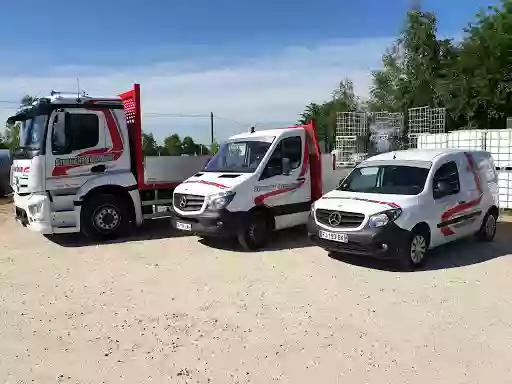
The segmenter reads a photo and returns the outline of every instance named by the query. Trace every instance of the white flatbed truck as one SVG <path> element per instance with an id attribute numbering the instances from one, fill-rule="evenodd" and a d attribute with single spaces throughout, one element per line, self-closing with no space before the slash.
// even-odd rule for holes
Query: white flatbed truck
<path id="1" fill-rule="evenodd" d="M 114 238 L 126 233 L 131 227 L 139 225 L 146 219 L 168 217 L 172 208 L 173 189 L 184 180 L 202 169 L 210 156 L 188 156 L 144 157 L 142 150 L 142 130 L 140 96 L 140 86 L 136 83 L 132 90 L 111 98 L 93 97 L 52 92 L 50 96 L 38 99 L 32 105 L 20 109 L 17 114 L 8 119 L 12 122 L 20 122 L 20 148 L 14 155 L 11 171 L 11 183 L 14 193 L 15 215 L 23 226 L 46 235 L 81 232 L 90 237 L 99 239 Z"/>

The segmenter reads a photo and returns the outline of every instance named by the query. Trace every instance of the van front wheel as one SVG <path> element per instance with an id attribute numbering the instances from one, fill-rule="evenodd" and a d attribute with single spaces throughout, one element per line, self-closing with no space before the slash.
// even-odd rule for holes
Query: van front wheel
<path id="1" fill-rule="evenodd" d="M 414 270 L 421 266 L 424 262 L 426 258 L 428 251 L 429 244 L 428 241 L 428 237 L 422 230 L 416 229 L 411 232 L 408 242 L 405 245 L 402 251 L 401 259 L 404 269 L 409 270 Z"/>
<path id="2" fill-rule="evenodd" d="M 255 213 L 251 215 L 251 216 L 246 225 L 239 232 L 237 237 L 240 244 L 246 251 L 254 251 L 259 249 L 263 247 L 266 243 L 268 239 L 270 234 L 270 230 L 269 226 L 268 221 L 263 214 L 259 213 Z"/>

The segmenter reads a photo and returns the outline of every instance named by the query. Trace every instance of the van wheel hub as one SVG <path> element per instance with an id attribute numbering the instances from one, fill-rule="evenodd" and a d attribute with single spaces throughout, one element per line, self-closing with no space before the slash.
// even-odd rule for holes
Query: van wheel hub
<path id="1" fill-rule="evenodd" d="M 425 238 L 421 235 L 417 234 L 415 234 L 411 242 L 410 257 L 413 263 L 416 264 L 420 264 L 425 256 L 427 248 L 426 242 Z"/>

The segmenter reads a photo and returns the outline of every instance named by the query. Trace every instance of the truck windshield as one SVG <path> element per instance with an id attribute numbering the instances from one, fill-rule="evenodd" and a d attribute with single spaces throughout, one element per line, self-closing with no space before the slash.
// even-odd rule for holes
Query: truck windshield
<path id="1" fill-rule="evenodd" d="M 45 131 L 47 116 L 45 115 L 38 115 L 40 116 L 31 117 L 25 120 L 20 121 L 21 126 L 20 127 L 19 137 L 20 141 L 19 145 L 20 149 L 27 149 L 34 150 L 41 149 L 41 144 L 43 141 Z"/>
<path id="2" fill-rule="evenodd" d="M 373 166 L 359 167 L 353 170 L 350 174 L 340 185 L 337 189 L 343 191 L 366 193 L 392 194 L 403 195 L 416 195 L 422 192 L 429 172 L 428 168 L 409 166 L 379 165 L 381 166 Z"/>
<path id="3" fill-rule="evenodd" d="M 204 171 L 209 172 L 223 172 L 246 173 L 251 173 L 255 172 L 272 143 L 273 139 L 266 141 L 236 141 L 224 143 L 216 154 L 205 167 Z"/>

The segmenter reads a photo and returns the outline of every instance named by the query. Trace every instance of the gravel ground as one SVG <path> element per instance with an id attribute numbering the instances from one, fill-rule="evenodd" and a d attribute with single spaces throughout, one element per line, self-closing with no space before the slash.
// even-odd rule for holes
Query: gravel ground
<path id="1" fill-rule="evenodd" d="M 468 241 L 435 251 L 424 270 L 412 273 L 395 272 L 391 265 L 348 258 L 338 259 L 307 243 L 300 229 L 280 233 L 270 249 L 259 253 L 242 253 L 203 244 L 195 237 L 180 237 L 165 225 L 145 227 L 134 238 L 119 243 L 96 245 L 86 244 L 76 237 L 62 237 L 58 244 L 18 226 L 10 216 L 11 205 L 0 205 L 0 379 L 5 383 L 268 383 L 272 382 L 295 383 L 512 383 L 512 295 L 510 226 L 501 222 L 497 240 L 487 246 Z"/>

